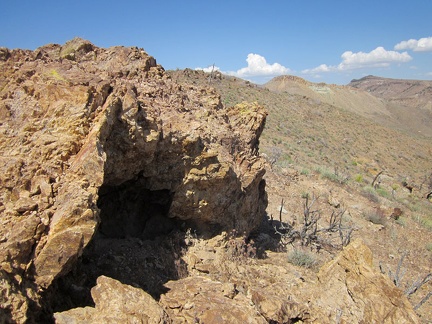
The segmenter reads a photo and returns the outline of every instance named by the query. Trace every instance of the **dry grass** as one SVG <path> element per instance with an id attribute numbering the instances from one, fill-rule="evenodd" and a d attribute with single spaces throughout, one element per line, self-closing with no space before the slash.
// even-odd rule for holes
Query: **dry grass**
<path id="1" fill-rule="evenodd" d="M 432 204 L 423 197 L 428 183 L 424 181 L 432 169 L 432 141 L 420 135 L 383 126 L 382 120 L 361 115 L 355 112 L 360 106 L 350 106 L 349 95 L 344 93 L 342 99 L 336 98 L 343 89 L 331 95 L 335 99 L 334 103 L 284 91 L 277 92 L 231 77 L 222 76 L 210 84 L 220 92 L 222 101 L 228 106 L 244 101 L 256 101 L 266 107 L 268 111 L 266 126 L 260 140 L 260 152 L 270 156 L 277 152 L 277 160 L 272 168 L 268 168 L 266 175 L 266 188 L 269 198 L 268 216 L 278 217 L 281 198 L 285 199 L 286 213 L 282 215 L 284 222 L 298 225 L 302 220 L 302 193 L 316 193 L 322 196 L 322 215 L 329 215 L 333 207 L 339 204 L 346 210 L 344 222 L 356 229 L 352 238 L 361 237 L 372 250 L 376 260 L 381 260 L 390 268 L 397 266 L 395 257 L 401 250 L 409 250 L 406 279 L 412 281 L 432 267 L 430 256 L 431 247 L 430 234 L 432 227 Z M 182 82 L 191 82 L 207 86 L 209 81 L 203 72 L 195 72 L 189 77 L 181 71 L 172 71 L 172 77 Z M 307 257 L 301 251 L 293 252 L 290 259 L 299 265 L 306 264 Z M 417 311 L 425 318 L 431 320 L 432 306 L 426 303 Z M 389 217 L 395 207 L 403 209 L 403 216 L 396 220 Z M 322 252 L 314 257 L 327 261 L 335 255 L 331 252 Z M 372 188 L 372 182 L 377 174 L 384 170 L 378 185 Z M 401 183 L 406 180 L 415 188 L 411 194 Z M 413 298 L 413 306 L 420 301 Z M 385 225 L 375 227 L 372 223 Z M 372 104 L 368 109 L 375 109 Z M 423 183 L 423 191 L 419 189 Z"/>
<path id="2" fill-rule="evenodd" d="M 317 262 L 316 258 L 314 254 L 310 252 L 298 249 L 293 249 L 288 255 L 288 262 L 297 266 L 308 268 L 310 268 L 314 266 Z"/>

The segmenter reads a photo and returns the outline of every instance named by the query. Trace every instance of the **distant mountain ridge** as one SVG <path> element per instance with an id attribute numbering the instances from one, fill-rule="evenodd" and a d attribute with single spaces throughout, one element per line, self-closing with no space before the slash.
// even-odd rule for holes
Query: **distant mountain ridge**
<path id="1" fill-rule="evenodd" d="M 420 108 L 420 109 L 432 111 L 432 80 L 416 80 L 394 79 L 379 77 L 370 75 L 363 78 L 353 80 L 347 85 L 349 86 L 366 91 L 377 97 L 385 99 L 389 101 L 398 103 L 406 106 Z"/>
<path id="2" fill-rule="evenodd" d="M 255 101 L 267 108 L 268 114 L 264 131 L 260 141 L 260 151 L 272 156 L 276 146 L 281 152 L 280 160 L 295 161 L 295 163 L 311 169 L 324 166 L 331 168 L 338 165 L 344 165 L 349 169 L 353 167 L 348 161 L 370 161 L 364 163 L 368 169 L 383 169 L 390 170 L 394 177 L 417 179 L 424 176 L 424 170 L 430 170 L 430 163 L 432 128 L 431 118 L 422 119 L 418 113 L 428 116 L 424 111 L 391 104 L 387 100 L 376 97 L 366 91 L 348 86 L 310 82 L 299 77 L 290 75 L 280 76 L 261 86 L 252 83 L 248 81 L 216 72 L 211 75 L 204 72 L 187 69 L 168 72 L 171 77 L 179 83 L 199 85 L 212 85 L 221 95 L 221 100 L 225 106 L 231 106 L 246 101 Z M 375 158 L 375 152 L 380 156 Z"/>
<path id="3" fill-rule="evenodd" d="M 432 137 L 432 81 L 391 79 L 371 76 L 356 80 L 352 80 L 348 85 L 340 85 L 310 82 L 295 76 L 285 75 L 274 78 L 264 85 L 268 90 L 279 93 L 284 92 L 296 95 L 301 95 L 319 102 L 323 102 L 355 113 L 359 115 L 373 120 L 384 126 L 399 129 L 414 134 Z"/>

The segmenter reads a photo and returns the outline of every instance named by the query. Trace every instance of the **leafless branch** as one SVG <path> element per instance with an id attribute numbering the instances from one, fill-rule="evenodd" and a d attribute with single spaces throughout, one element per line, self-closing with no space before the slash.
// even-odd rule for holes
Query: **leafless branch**
<path id="1" fill-rule="evenodd" d="M 402 278 L 405 273 L 405 270 L 401 275 L 401 269 L 404 259 L 406 256 L 407 252 L 404 252 L 401 257 L 398 263 L 398 264 L 395 275 L 393 279 L 394 284 L 398 287 L 400 287 L 400 282 Z"/>
<path id="2" fill-rule="evenodd" d="M 275 233 L 281 237 L 280 241 L 281 245 L 285 246 L 298 240 L 302 246 L 310 246 L 315 248 L 319 251 L 324 245 L 335 249 L 338 245 L 334 245 L 324 240 L 320 233 L 339 233 L 340 240 L 340 246 L 345 246 L 349 244 L 351 239 L 351 236 L 355 228 L 350 226 L 346 227 L 342 225 L 342 222 L 346 209 L 342 208 L 335 208 L 331 213 L 328 225 L 324 227 L 318 228 L 318 224 L 321 218 L 321 210 L 314 207 L 317 205 L 319 198 L 318 196 L 307 194 L 303 196 L 303 214 L 302 221 L 295 229 L 293 224 L 286 223 L 282 221 L 282 213 L 284 204 L 284 200 L 282 199 L 279 215 L 279 225 L 274 227 Z"/>
<path id="3" fill-rule="evenodd" d="M 280 209 L 279 216 L 279 220 L 282 225 L 282 214 L 284 205 L 284 201 L 282 197 L 282 199 Z"/>
<path id="4" fill-rule="evenodd" d="M 422 306 L 432 295 L 432 291 L 431 291 L 414 307 L 414 310 L 416 310 Z"/>
<path id="5" fill-rule="evenodd" d="M 425 276 L 422 280 L 419 279 L 412 284 L 404 293 L 408 296 L 418 291 L 421 287 L 432 279 L 432 275 L 430 272 L 429 274 Z"/>
<path id="6" fill-rule="evenodd" d="M 377 181 L 379 177 L 384 171 L 385 170 L 383 170 L 379 172 L 375 177 L 372 182 L 371 186 L 374 188 L 376 188 L 375 182 Z"/>

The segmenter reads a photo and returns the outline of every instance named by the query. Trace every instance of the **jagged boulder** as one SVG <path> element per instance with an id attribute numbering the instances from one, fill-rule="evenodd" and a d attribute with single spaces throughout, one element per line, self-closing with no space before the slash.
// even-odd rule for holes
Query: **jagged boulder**
<path id="1" fill-rule="evenodd" d="M 231 228 L 247 233 L 257 227 L 265 213 L 266 203 L 263 162 L 257 154 L 258 139 L 263 129 L 266 113 L 259 105 L 245 103 L 229 108 L 223 106 L 217 93 L 213 89 L 181 86 L 169 78 L 156 60 L 141 49 L 133 47 L 99 48 L 82 39 L 75 39 L 63 45 L 49 44 L 33 51 L 1 49 L 0 78 L 0 208 L 2 225 L 0 229 L 0 264 L 5 275 L 16 279 L 7 281 L 14 289 L 5 289 L 8 293 L 25 288 L 21 281 L 34 285 L 32 292 L 47 289 L 55 279 L 68 273 L 98 230 L 108 237 L 121 238 L 130 236 L 145 239 L 155 231 L 167 232 L 169 220 L 186 221 L 204 234 Z M 39 294 L 23 293 L 28 303 L 37 308 Z M 19 317 L 11 310 L 11 320 Z"/>
<path id="2" fill-rule="evenodd" d="M 95 303 L 95 307 L 74 308 L 68 311 L 56 313 L 54 316 L 57 324 L 68 323 L 141 323 L 156 324 L 169 323 L 171 322 L 168 316 L 161 306 L 149 295 L 141 289 L 126 285 L 116 280 L 103 276 L 98 278 L 96 286 L 91 289 L 92 296 Z"/>
<path id="3" fill-rule="evenodd" d="M 203 277 L 197 276 L 169 282 L 166 285 L 169 290 L 166 294 L 161 297 L 160 303 L 164 306 L 174 323 L 193 323 L 198 321 L 204 323 L 267 323 L 264 317 L 258 313 L 250 302 L 249 298 L 243 294 L 237 294 L 236 290 L 233 284 L 226 283 L 226 284 Z"/>
<path id="4" fill-rule="evenodd" d="M 194 276 L 166 283 L 169 290 L 161 296 L 160 302 L 174 322 L 185 323 L 192 323 L 194 319 L 212 322 L 208 316 L 219 312 L 224 315 L 217 317 L 221 322 L 240 323 L 250 322 L 289 323 L 299 321 L 307 323 L 421 323 L 405 294 L 373 265 L 372 252 L 359 238 L 351 243 L 332 260 L 324 264 L 316 274 L 312 273 L 301 276 L 291 268 L 267 264 L 243 261 L 239 263 L 229 261 L 223 251 L 223 244 L 216 244 L 214 250 L 209 249 L 209 241 L 204 249 L 195 251 L 190 262 L 200 273 Z M 220 281 L 215 278 L 227 278 Z M 209 277 L 202 277 L 207 272 Z"/>
<path id="5" fill-rule="evenodd" d="M 395 286 L 388 277 L 379 272 L 377 268 L 373 266 L 373 258 L 371 250 L 365 245 L 361 239 L 357 239 L 350 244 L 332 260 L 324 265 L 318 273 L 317 282 L 302 287 L 297 297 L 302 296 L 310 308 L 311 322 L 318 323 L 332 323 L 336 322 L 359 323 L 420 323 L 419 319 L 407 298 L 400 289 Z"/>

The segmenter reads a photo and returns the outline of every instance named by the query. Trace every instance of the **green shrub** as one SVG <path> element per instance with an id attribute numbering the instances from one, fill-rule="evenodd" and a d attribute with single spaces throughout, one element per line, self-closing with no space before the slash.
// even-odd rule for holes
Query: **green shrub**
<path id="1" fill-rule="evenodd" d="M 362 190 L 362 195 L 368 199 L 372 202 L 377 203 L 379 202 L 379 198 L 374 188 L 370 186 L 364 186 Z"/>
<path id="2" fill-rule="evenodd" d="M 429 230 L 432 230 L 432 218 L 427 216 L 425 217 L 418 217 L 418 221 L 421 226 Z"/>
<path id="3" fill-rule="evenodd" d="M 403 227 L 407 226 L 406 225 L 406 218 L 401 216 L 402 217 L 399 217 L 396 221 L 395 219 L 395 223 Z"/>
<path id="4" fill-rule="evenodd" d="M 432 242 L 431 242 L 426 245 L 426 249 L 431 252 L 432 252 Z"/>
<path id="5" fill-rule="evenodd" d="M 342 184 L 344 184 L 348 181 L 348 177 L 342 174 L 339 174 L 335 171 L 333 172 L 325 168 L 321 168 L 319 167 L 315 169 L 321 176 L 322 178 L 330 180 L 330 181 Z"/>
<path id="6" fill-rule="evenodd" d="M 338 182 L 338 178 L 336 174 L 328 170 L 323 170 L 321 174 L 322 177 L 329 180 L 334 182 Z"/>
<path id="7" fill-rule="evenodd" d="M 307 169 L 302 169 L 300 173 L 303 175 L 304 175 L 308 176 L 310 171 Z"/>
<path id="8" fill-rule="evenodd" d="M 320 167 L 314 167 L 314 171 L 319 174 L 323 173 L 322 172 L 322 168 Z"/>
<path id="9" fill-rule="evenodd" d="M 288 262 L 295 265 L 307 268 L 310 268 L 316 264 L 316 259 L 314 255 L 312 253 L 296 249 L 295 249 L 288 254 Z"/>
<path id="10" fill-rule="evenodd" d="M 381 188 L 377 188 L 376 191 L 377 194 L 382 197 L 389 199 L 391 198 L 390 195 L 385 189 Z"/>
<path id="11" fill-rule="evenodd" d="M 354 179 L 357 183 L 362 183 L 363 181 L 363 176 L 361 174 L 357 174 Z"/>
<path id="12" fill-rule="evenodd" d="M 369 221 L 375 224 L 385 225 L 387 221 L 384 214 L 382 210 L 378 209 L 376 209 L 365 214 L 365 218 Z"/>

